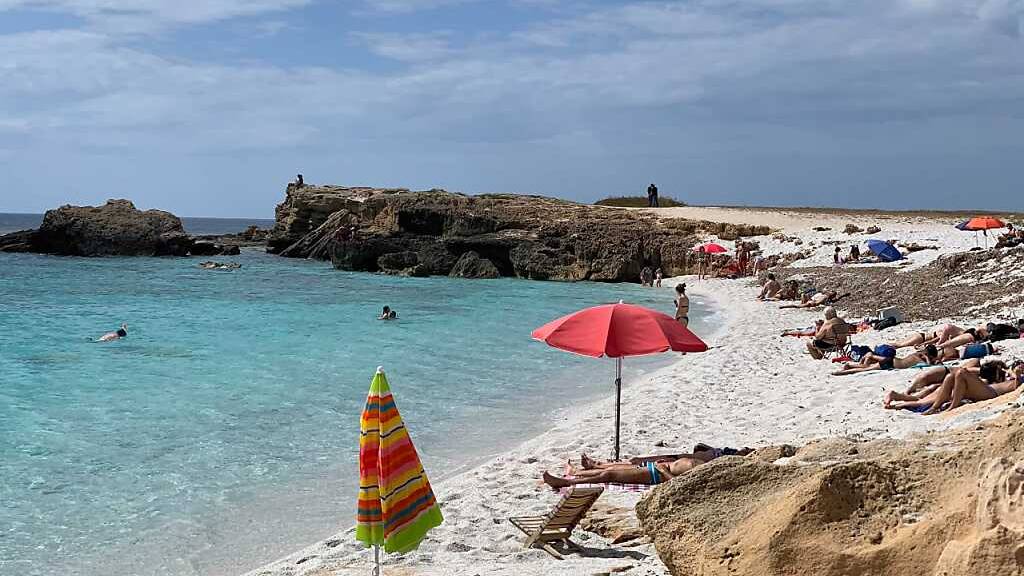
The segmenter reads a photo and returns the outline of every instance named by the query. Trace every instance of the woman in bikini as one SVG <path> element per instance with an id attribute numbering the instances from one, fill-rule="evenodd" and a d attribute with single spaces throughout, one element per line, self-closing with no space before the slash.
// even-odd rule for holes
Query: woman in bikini
<path id="1" fill-rule="evenodd" d="M 656 485 L 662 483 L 724 455 L 737 455 L 744 456 L 750 453 L 753 449 L 745 448 L 741 450 L 716 449 L 698 444 L 693 453 L 634 458 L 627 462 L 600 462 L 583 455 L 581 462 L 582 469 L 572 471 L 573 478 L 558 477 L 546 472 L 542 475 L 544 482 L 553 488 L 561 488 L 579 484 L 593 484 L 614 483 Z"/>
<path id="2" fill-rule="evenodd" d="M 935 346 L 929 345 L 923 350 L 914 352 L 908 356 L 902 358 L 881 353 L 883 346 L 878 347 L 875 352 L 868 352 L 858 364 L 845 363 L 842 369 L 833 373 L 834 376 L 839 376 L 877 370 L 907 369 L 921 363 L 934 365 L 942 362 L 948 354 L 941 354 Z M 958 356 L 954 356 L 947 359 L 954 359 Z"/>
<path id="3" fill-rule="evenodd" d="M 925 409 L 923 415 L 930 415 L 942 411 L 945 404 L 949 401 L 948 411 L 959 407 L 964 400 L 980 401 L 989 400 L 1017 389 L 1024 380 L 1024 361 L 1017 360 L 1008 371 L 1004 362 L 994 361 L 978 367 L 953 368 L 940 385 L 924 397 L 919 398 L 893 391 L 887 393 L 883 404 L 886 409 L 902 409 L 915 410 Z"/>

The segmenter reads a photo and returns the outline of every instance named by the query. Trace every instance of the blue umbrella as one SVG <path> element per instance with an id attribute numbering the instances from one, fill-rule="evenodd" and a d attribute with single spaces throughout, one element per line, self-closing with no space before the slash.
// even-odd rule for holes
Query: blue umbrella
<path id="1" fill-rule="evenodd" d="M 888 262 L 893 262 L 902 259 L 903 256 L 896 247 L 886 242 L 878 240 L 868 240 L 866 243 L 868 248 L 882 260 Z"/>
<path id="2" fill-rule="evenodd" d="M 955 225 L 955 228 L 962 231 L 968 231 L 967 227 L 970 221 L 971 220 L 965 220 Z"/>

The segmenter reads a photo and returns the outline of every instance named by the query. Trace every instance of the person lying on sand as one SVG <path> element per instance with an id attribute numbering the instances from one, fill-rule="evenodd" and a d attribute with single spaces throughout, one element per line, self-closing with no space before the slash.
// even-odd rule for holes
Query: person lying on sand
<path id="1" fill-rule="evenodd" d="M 813 337 L 818 333 L 825 321 L 820 319 L 815 321 L 814 326 L 802 329 L 787 329 L 782 332 L 781 336 L 804 337 Z"/>
<path id="2" fill-rule="evenodd" d="M 117 331 L 108 333 L 104 335 L 97 339 L 97 342 L 108 342 L 118 340 L 127 336 L 127 323 L 122 323 L 121 327 Z"/>
<path id="3" fill-rule="evenodd" d="M 779 309 L 792 308 L 813 308 L 834 303 L 850 295 L 849 292 L 839 296 L 836 291 L 828 291 L 826 292 L 817 292 L 810 297 L 805 299 L 799 304 L 793 304 L 781 305 Z"/>
<path id="4" fill-rule="evenodd" d="M 777 300 L 795 300 L 798 298 L 799 284 L 796 280 L 787 280 L 779 292 L 774 299 Z"/>
<path id="5" fill-rule="evenodd" d="M 1004 362 L 998 361 L 990 362 L 982 366 L 976 371 L 965 368 L 955 368 L 944 378 L 943 383 L 928 395 L 920 399 L 892 391 L 886 394 L 883 405 L 888 409 L 924 410 L 923 415 L 930 415 L 945 410 L 953 410 L 959 407 L 964 400 L 979 401 L 989 400 L 1016 390 L 1024 381 L 1024 361 L 1016 360 L 1008 371 Z"/>
<path id="6" fill-rule="evenodd" d="M 971 329 L 967 330 L 952 324 L 943 324 L 930 331 L 920 332 L 913 334 L 906 338 L 898 342 L 890 343 L 890 345 L 896 348 L 915 347 L 922 348 L 928 344 L 941 345 L 965 333 L 971 333 L 973 338 L 976 329 Z"/>
<path id="7" fill-rule="evenodd" d="M 845 346 L 848 340 L 850 332 L 850 327 L 844 320 L 838 317 L 836 310 L 829 305 L 824 311 L 824 322 L 813 338 L 807 341 L 807 349 L 813 358 L 822 359 L 825 353 Z"/>
<path id="8" fill-rule="evenodd" d="M 839 376 L 877 370 L 907 369 L 921 363 L 932 365 L 940 363 L 942 360 L 936 347 L 930 345 L 923 350 L 915 352 L 905 357 L 896 357 L 896 350 L 889 345 L 879 345 L 875 350 L 864 355 L 859 363 L 854 364 L 848 363 L 844 364 L 843 369 L 832 373 L 835 376 Z"/>
<path id="9" fill-rule="evenodd" d="M 769 273 L 767 277 L 768 278 L 763 286 L 761 291 L 757 298 L 760 300 L 771 299 L 775 297 L 782 288 L 780 283 L 775 278 L 774 274 Z"/>
<path id="10" fill-rule="evenodd" d="M 918 399 L 922 398 L 935 390 L 951 372 L 952 368 L 945 366 L 936 366 L 936 367 L 924 369 L 913 379 L 903 396 L 911 396 Z M 959 368 L 977 371 L 981 365 L 980 359 L 971 359 L 960 364 Z"/>
<path id="11" fill-rule="evenodd" d="M 940 340 L 936 345 L 940 350 L 951 350 L 960 346 L 978 343 L 988 340 L 989 336 L 987 328 L 982 326 L 975 328 L 971 328 L 964 330 L 957 335 Z M 950 328 L 957 328 L 954 325 Z"/>
<path id="12" fill-rule="evenodd" d="M 573 478 L 563 478 L 544 472 L 543 481 L 551 487 L 557 489 L 571 486 L 576 484 L 611 483 L 656 485 L 667 481 L 726 454 L 727 449 L 714 449 L 704 446 L 699 446 L 707 449 L 688 454 L 681 454 L 635 458 L 625 462 L 600 462 L 585 456 L 581 459 L 582 464 L 581 469 L 572 471 Z M 754 450 L 745 448 L 731 451 L 735 455 L 745 456 Z"/>

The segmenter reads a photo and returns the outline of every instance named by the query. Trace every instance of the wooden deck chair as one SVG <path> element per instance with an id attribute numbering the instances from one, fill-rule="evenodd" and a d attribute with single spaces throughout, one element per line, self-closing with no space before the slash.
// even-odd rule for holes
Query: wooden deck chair
<path id="1" fill-rule="evenodd" d="M 544 550 L 560 561 L 564 557 L 550 545 L 554 542 L 560 542 L 570 545 L 574 545 L 569 539 L 575 528 L 605 489 L 601 487 L 575 487 L 563 496 L 551 512 L 546 515 L 519 517 L 510 517 L 509 521 L 527 536 L 524 544 L 527 548 L 538 547 Z"/>

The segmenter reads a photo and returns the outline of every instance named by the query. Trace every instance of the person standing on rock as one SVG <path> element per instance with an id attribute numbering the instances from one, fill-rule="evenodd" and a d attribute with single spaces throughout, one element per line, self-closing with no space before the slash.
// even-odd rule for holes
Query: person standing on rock
<path id="1" fill-rule="evenodd" d="M 676 293 L 675 302 L 676 308 L 675 319 L 681 323 L 684 327 L 688 326 L 689 319 L 688 316 L 690 304 L 686 291 L 686 283 L 682 283 L 677 285 L 675 289 Z"/>
<path id="2" fill-rule="evenodd" d="M 706 250 L 704 246 L 700 246 L 698 251 L 697 262 L 697 270 L 698 280 L 702 280 L 705 279 L 707 272 L 707 255 Z"/>
<path id="3" fill-rule="evenodd" d="M 296 183 L 295 181 L 296 188 L 300 188 L 304 187 L 304 181 L 303 176 L 300 172 L 300 174 L 297 174 Z"/>
<path id="4" fill-rule="evenodd" d="M 651 183 L 647 190 L 649 205 L 649 207 L 655 208 L 659 206 L 658 199 L 658 190 L 657 186 L 653 183 Z"/>
<path id="5" fill-rule="evenodd" d="M 660 267 L 655 270 L 654 277 L 654 285 L 659 288 L 662 287 L 663 273 Z"/>

